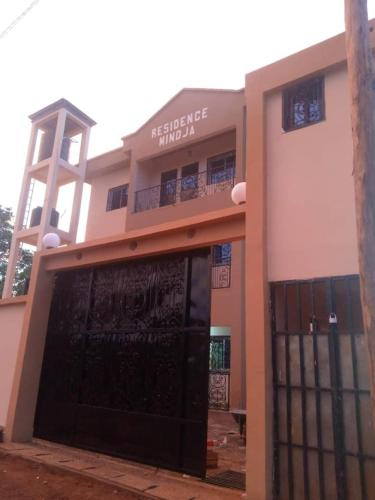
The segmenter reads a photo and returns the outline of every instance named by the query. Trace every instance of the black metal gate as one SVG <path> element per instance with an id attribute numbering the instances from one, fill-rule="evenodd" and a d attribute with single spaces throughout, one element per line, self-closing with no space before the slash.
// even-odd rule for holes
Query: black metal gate
<path id="1" fill-rule="evenodd" d="M 375 434 L 372 427 L 367 355 L 365 348 L 360 304 L 359 281 L 358 276 L 345 276 L 307 281 L 272 283 L 271 288 L 273 360 L 274 410 L 274 498 L 282 500 L 375 500 Z"/>
<path id="2" fill-rule="evenodd" d="M 34 431 L 35 436 L 46 439 L 203 476 L 205 472 L 207 423 L 208 361 L 210 315 L 210 278 L 209 249 L 192 252 L 57 273 L 49 320 Z"/>

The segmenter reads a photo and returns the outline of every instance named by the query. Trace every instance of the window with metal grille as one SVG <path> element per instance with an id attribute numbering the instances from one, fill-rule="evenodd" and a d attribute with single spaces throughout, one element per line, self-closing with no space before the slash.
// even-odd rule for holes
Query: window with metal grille
<path id="1" fill-rule="evenodd" d="M 231 271 L 231 243 L 227 243 L 223 244 L 215 245 L 212 248 L 212 288 L 226 288 L 230 287 Z"/>
<path id="2" fill-rule="evenodd" d="M 109 189 L 108 194 L 106 211 L 110 211 L 125 207 L 127 206 L 128 198 L 128 184 L 123 185 L 119 186 Z"/>
<path id="3" fill-rule="evenodd" d="M 230 336 L 211 336 L 210 339 L 209 367 L 210 370 L 230 370 Z"/>
<path id="4" fill-rule="evenodd" d="M 207 160 L 207 184 L 216 184 L 233 179 L 235 174 L 235 152 L 231 151 L 223 154 L 218 155 Z"/>
<path id="5" fill-rule="evenodd" d="M 194 163 L 189 165 L 183 166 L 181 172 L 181 192 L 180 197 L 181 201 L 189 200 L 198 197 L 198 177 L 199 163 Z"/>
<path id="6" fill-rule="evenodd" d="M 324 94 L 324 81 L 323 77 L 319 77 L 304 82 L 284 90 L 283 95 L 283 127 L 284 131 L 288 131 L 293 130 L 322 121 L 325 117 Z"/>
<path id="7" fill-rule="evenodd" d="M 231 262 L 231 243 L 225 243 L 223 244 L 214 245 L 213 248 L 213 255 L 212 262 L 213 260 L 213 265 L 219 265 L 230 264 Z"/>

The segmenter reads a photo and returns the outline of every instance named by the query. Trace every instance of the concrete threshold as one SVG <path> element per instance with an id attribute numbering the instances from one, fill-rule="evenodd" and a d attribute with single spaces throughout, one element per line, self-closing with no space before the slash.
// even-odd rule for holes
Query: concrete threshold
<path id="1" fill-rule="evenodd" d="M 10 454 L 16 455 L 32 461 L 56 467 L 100 481 L 120 489 L 140 494 L 149 499 L 174 500 L 237 500 L 245 497 L 245 493 L 208 484 L 199 479 L 182 474 L 105 455 L 42 440 L 35 439 L 31 442 L 25 443 L 0 443 L 0 450 Z"/>

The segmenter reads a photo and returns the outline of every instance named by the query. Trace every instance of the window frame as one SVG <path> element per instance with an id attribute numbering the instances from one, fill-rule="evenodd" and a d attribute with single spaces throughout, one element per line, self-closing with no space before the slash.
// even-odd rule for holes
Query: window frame
<path id="1" fill-rule="evenodd" d="M 180 197 L 180 201 L 187 201 L 198 197 L 198 186 L 199 166 L 199 162 L 195 162 L 190 164 L 186 165 L 181 168 L 181 176 Z"/>
<path id="2" fill-rule="evenodd" d="M 301 129 L 321 122 L 326 119 L 325 104 L 325 80 L 323 74 L 300 82 L 296 84 L 285 88 L 282 93 L 282 127 L 284 132 L 288 132 Z M 297 93 L 302 91 L 305 87 L 311 92 L 312 86 L 316 86 L 315 93 L 319 103 L 320 115 L 320 120 L 313 120 L 307 119 L 301 125 L 295 124 L 295 121 L 293 117 L 292 102 L 293 97 L 296 97 Z"/>
<path id="3" fill-rule="evenodd" d="M 222 335 L 220 336 L 210 336 L 209 349 L 209 371 L 229 371 L 231 367 L 231 335 Z"/>
<path id="4" fill-rule="evenodd" d="M 176 204 L 177 188 L 178 173 L 178 169 L 175 168 L 167 171 L 161 172 L 160 179 L 159 207 L 162 207 Z"/>
<path id="5" fill-rule="evenodd" d="M 124 184 L 122 185 L 113 187 L 108 190 L 107 199 L 106 210 L 107 212 L 127 207 L 128 201 L 128 194 L 129 184 Z M 120 191 L 120 195 L 119 206 L 113 206 L 113 201 L 114 195 L 116 195 Z"/>
<path id="6" fill-rule="evenodd" d="M 227 243 L 212 245 L 211 250 L 211 289 L 230 288 L 231 286 L 232 255 L 232 254 L 232 242 Z M 227 249 L 227 251 L 223 253 L 223 249 L 224 245 Z"/>
<path id="7" fill-rule="evenodd" d="M 228 243 L 216 244 L 212 246 L 212 265 L 214 266 L 225 265 L 231 265 L 232 255 L 232 246 L 231 242 Z M 223 249 L 224 246 L 228 249 L 230 250 L 228 251 L 226 256 L 224 251 L 223 253 Z"/>
<path id="8" fill-rule="evenodd" d="M 219 154 L 209 158 L 207 158 L 207 174 L 206 185 L 213 185 L 220 184 L 224 182 L 232 181 L 235 177 L 236 165 L 236 150 L 231 150 L 224 153 Z M 212 172 L 212 167 L 213 169 L 212 163 L 222 159 L 224 160 L 223 172 L 225 176 L 225 178 L 221 180 L 215 181 L 213 179 L 213 175 L 218 172 Z M 234 156 L 233 167 L 227 167 L 226 163 L 228 158 Z M 229 177 L 226 173 L 227 171 L 232 173 Z"/>

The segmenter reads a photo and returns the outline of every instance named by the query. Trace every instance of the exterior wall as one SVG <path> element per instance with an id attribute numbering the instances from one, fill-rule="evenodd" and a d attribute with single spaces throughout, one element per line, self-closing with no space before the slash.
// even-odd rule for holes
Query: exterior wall
<path id="1" fill-rule="evenodd" d="M 177 220 L 210 211 L 218 210 L 222 208 L 229 207 L 233 204 L 230 195 L 231 191 L 229 190 L 217 194 L 194 199 L 175 204 L 144 211 L 138 213 L 128 214 L 126 225 L 126 231 L 130 230 L 137 229 L 172 221 Z"/>
<path id="2" fill-rule="evenodd" d="M 231 286 L 227 288 L 212 289 L 211 302 L 211 325 L 229 327 L 231 331 L 231 361 L 230 384 L 230 409 L 245 408 L 244 345 L 243 347 L 244 333 L 243 314 L 242 316 L 244 294 L 243 271 L 243 257 L 244 247 L 243 242 L 233 242 L 232 247 L 231 280 Z"/>
<path id="3" fill-rule="evenodd" d="M 289 195 L 289 189 L 298 192 L 293 183 L 284 192 L 276 183 L 277 159 L 275 155 L 277 146 L 282 157 L 288 153 L 280 144 L 282 137 L 280 128 L 281 118 L 279 113 L 274 145 L 270 145 L 269 97 L 283 87 L 303 78 L 328 72 L 346 63 L 345 33 L 337 36 L 246 75 L 245 91 L 247 114 L 246 126 L 247 130 L 246 159 L 247 168 L 246 239 L 246 287 L 245 291 L 246 317 L 246 336 L 252 340 L 246 343 L 247 413 L 247 442 L 252 444 L 247 450 L 247 497 L 252 500 L 272 499 L 273 441 L 272 374 L 271 341 L 268 304 L 269 296 L 268 280 L 296 276 L 297 272 L 274 272 L 285 268 L 287 253 L 291 262 L 297 260 L 295 268 L 301 271 L 300 257 L 289 250 L 294 244 L 298 244 L 297 237 L 288 231 L 283 235 L 284 243 L 292 236 L 291 244 L 282 253 L 283 245 L 276 251 L 276 246 L 281 240 L 280 232 L 276 227 L 275 207 L 280 206 L 283 225 L 287 212 L 284 207 L 291 203 L 280 198 Z M 339 140 L 336 134 L 330 138 L 340 148 L 348 148 L 351 141 L 347 131 Z M 374 19 L 370 23 L 370 33 L 371 47 L 375 46 Z M 302 207 L 296 204 L 289 223 L 296 228 L 295 212 Z M 347 106 L 348 96 L 341 93 L 340 106 Z M 317 157 L 317 150 L 308 147 L 305 159 L 311 154 Z M 318 134 L 312 130 L 325 124 L 309 126 L 310 134 Z M 320 274 L 326 272 L 320 265 L 320 269 L 309 269 Z M 303 136 L 305 130 L 289 133 Z M 323 143 L 327 148 L 328 138 L 322 136 Z M 283 264 L 276 266 L 276 255 Z M 268 266 L 274 266 L 275 270 L 268 273 Z M 331 96 L 331 103 L 337 102 L 336 96 Z M 331 118 L 327 108 L 327 124 Z M 316 196 L 324 195 L 324 188 L 322 193 L 317 192 Z M 348 114 L 344 119 L 344 123 L 348 123 Z M 332 198 L 337 200 L 338 195 L 334 193 Z M 326 153 L 320 148 L 322 158 Z M 267 204 L 267 194 L 272 201 Z M 334 131 L 327 126 L 327 133 Z M 342 265 L 337 272 L 344 272 Z M 330 251 L 336 247 L 331 243 Z M 306 269 L 312 265 L 306 262 Z M 301 235 L 306 237 L 307 230 Z M 315 237 L 320 232 L 315 230 Z M 323 179 L 328 176 L 325 171 Z M 322 179 L 319 184 L 319 191 L 322 183 Z M 313 222 L 312 229 L 317 226 Z M 314 175 L 309 170 L 308 175 Z M 337 231 L 337 227 L 330 230 Z M 266 125 L 268 117 L 268 130 Z M 317 188 L 312 182 L 312 187 Z"/>
<path id="4" fill-rule="evenodd" d="M 124 138 L 124 151 L 131 154 L 129 208 L 126 224 L 126 230 L 131 230 L 178 219 L 231 205 L 230 191 L 208 196 L 142 212 L 134 213 L 136 191 L 142 189 L 160 185 L 160 172 L 187 165 L 196 161 L 200 161 L 199 172 L 206 171 L 206 159 L 211 156 L 236 149 L 236 179 L 244 179 L 244 150 L 244 91 L 193 90 L 184 89 L 168 103 L 142 127 L 134 134 Z M 158 130 L 184 119 L 189 115 L 194 114 L 196 110 L 201 110 L 201 118 L 193 124 L 195 133 L 168 144 L 160 144 Z M 180 127 L 177 131 L 184 131 L 185 127 Z"/>
<path id="5" fill-rule="evenodd" d="M 24 299 L 20 301 L 16 299 L 0 300 L 0 427 L 5 425 L 12 386 L 15 370 L 17 354 L 19 346 L 26 303 Z"/>
<path id="6" fill-rule="evenodd" d="M 135 133 L 124 138 L 124 150 L 131 150 L 135 157 L 139 160 L 157 156 L 171 150 L 185 147 L 198 140 L 212 136 L 221 132 L 242 126 L 243 120 L 242 112 L 244 104 L 244 91 L 229 91 L 202 89 L 184 89 L 172 99 Z M 182 137 L 177 141 L 166 144 L 160 145 L 160 139 L 158 135 L 158 127 L 168 124 L 182 117 L 187 117 L 190 113 L 194 114 L 196 110 L 201 110 L 200 119 L 192 124 L 195 132 L 184 137 L 185 125 L 181 126 Z"/>
<path id="7" fill-rule="evenodd" d="M 160 185 L 160 173 L 178 167 L 178 179 L 181 174 L 181 167 L 199 161 L 199 172 L 205 172 L 207 168 L 207 158 L 232 150 L 236 150 L 236 180 L 244 179 L 244 91 L 196 90 L 184 89 L 168 103 L 142 127 L 135 133 L 124 138 L 124 146 L 88 161 L 88 172 L 86 180 L 92 187 L 86 233 L 86 240 L 118 234 L 122 232 L 180 219 L 205 212 L 231 206 L 230 189 L 207 196 L 141 212 L 134 213 L 135 191 Z M 176 121 L 180 124 L 190 116 L 196 116 L 196 112 L 200 118 L 188 127 L 194 127 L 194 132 L 183 137 L 185 126 L 181 127 L 176 131 L 182 136 L 177 140 L 164 145 L 159 144 L 158 128 Z M 125 183 L 129 183 L 128 209 L 122 209 L 106 212 L 107 193 L 110 188 Z"/>
<path id="8" fill-rule="evenodd" d="M 178 150 L 166 155 L 159 156 L 148 161 L 139 164 L 138 168 L 144 170 L 144 179 L 145 183 L 136 187 L 137 190 L 159 185 L 161 180 L 161 173 L 172 169 L 177 168 L 178 172 L 177 178 L 181 178 L 181 170 L 183 166 L 199 162 L 199 172 L 207 172 L 207 159 L 218 154 L 227 152 L 236 149 L 236 135 L 235 130 L 219 135 L 207 140 L 192 144 L 190 148 L 186 148 Z"/>
<path id="9" fill-rule="evenodd" d="M 244 180 L 244 96 L 242 92 L 199 90 L 184 90 L 174 98 L 142 127 L 139 131 L 124 139 L 124 147 L 89 160 L 88 165 L 88 179 L 92 187 L 86 234 L 88 240 L 175 221 L 227 207 L 233 207 L 230 195 L 231 182 L 225 191 L 222 185 L 208 187 L 214 193 L 181 202 L 179 198 L 179 189 L 177 185 L 176 203 L 135 213 L 135 191 L 156 187 L 150 195 L 155 197 L 156 205 L 159 204 L 161 173 L 173 169 L 178 169 L 177 178 L 181 179 L 181 170 L 183 166 L 198 162 L 201 175 L 199 185 L 205 184 L 205 177 L 207 169 L 207 159 L 215 155 L 236 150 L 236 181 Z M 231 330 L 231 373 L 230 406 L 234 408 L 245 408 L 244 360 L 243 303 L 243 288 L 241 268 L 242 244 L 234 243 L 232 249 L 231 288 L 225 289 L 212 289 L 212 326 L 228 326 Z M 201 109 L 200 121 L 194 122 L 194 134 L 172 143 L 160 145 L 158 136 L 154 137 L 160 125 L 189 114 Z M 125 183 L 129 183 L 129 195 L 128 208 L 106 212 L 107 194 L 110 188 Z"/>
<path id="10" fill-rule="evenodd" d="M 106 211 L 107 199 L 109 189 L 129 182 L 129 169 L 124 166 L 116 170 L 94 178 L 91 181 L 91 193 L 86 230 L 86 240 L 109 236 L 121 233 L 125 231 L 126 216 L 127 212 L 127 207 L 110 211 Z"/>
<path id="11" fill-rule="evenodd" d="M 325 121 L 296 130 L 285 133 L 282 128 L 282 90 L 267 96 L 266 106 L 267 196 L 268 277 L 269 281 L 309 278 L 357 273 L 358 269 L 354 199 L 354 190 L 352 174 L 352 149 L 349 98 L 346 69 L 342 67 L 330 70 L 325 73 L 325 97 L 326 117 Z"/>

